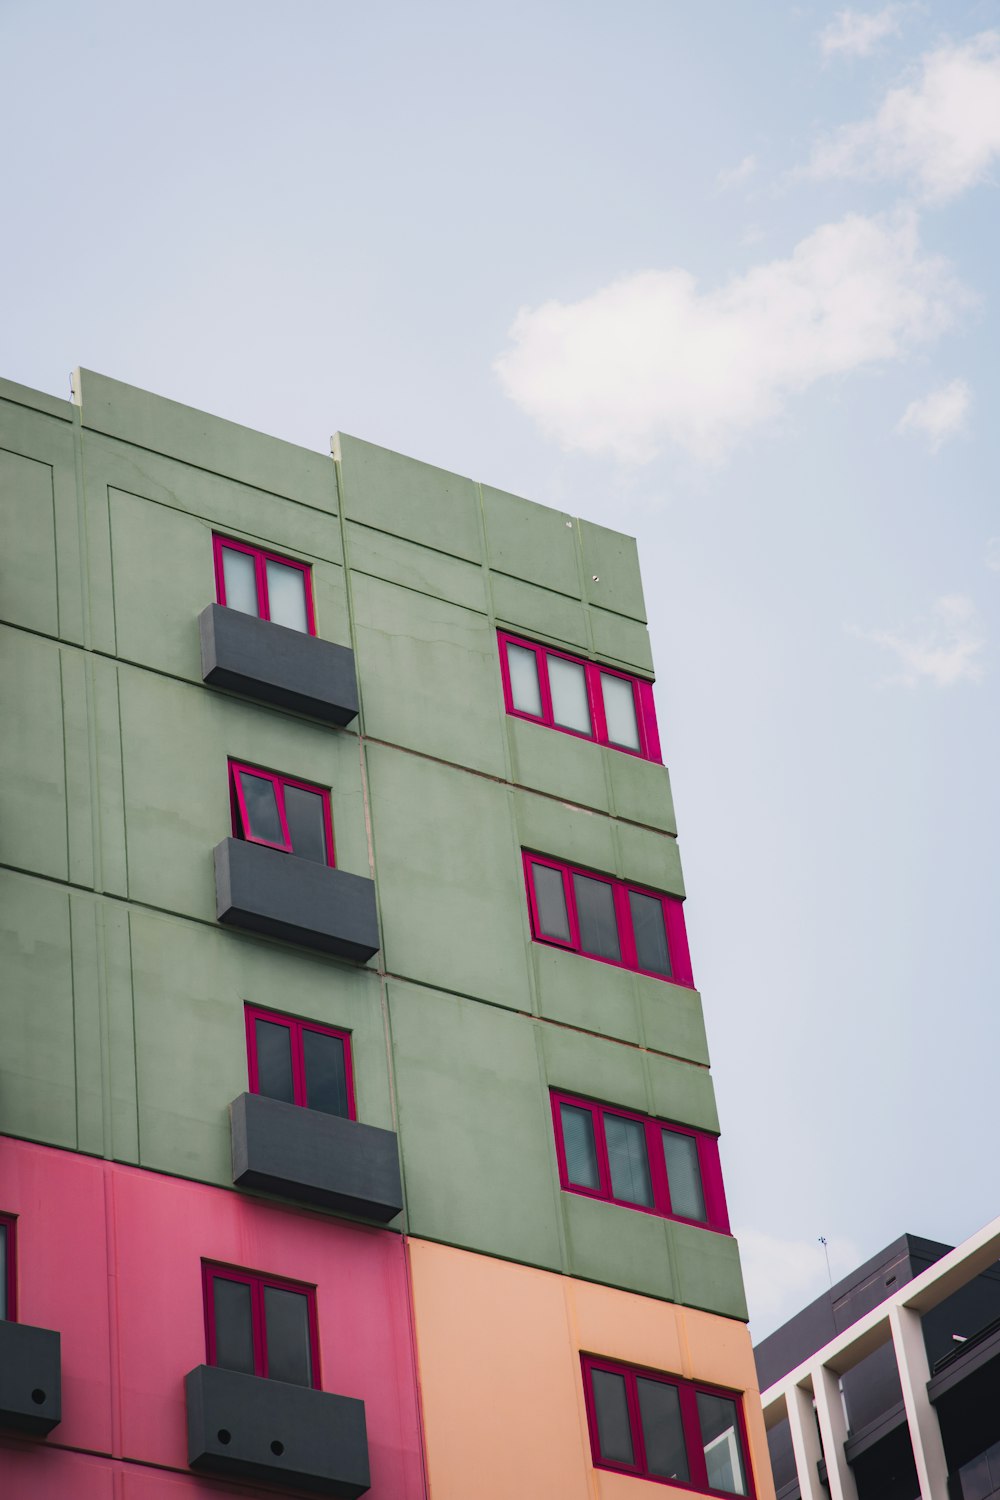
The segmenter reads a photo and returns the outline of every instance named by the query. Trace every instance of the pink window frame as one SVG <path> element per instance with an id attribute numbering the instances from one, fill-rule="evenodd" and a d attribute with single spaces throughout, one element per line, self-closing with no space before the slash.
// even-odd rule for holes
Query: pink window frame
<path id="1" fill-rule="evenodd" d="M 344 1045 L 345 1073 L 349 1120 L 357 1119 L 350 1032 L 273 1011 L 247 1002 L 245 1006 L 249 1088 L 251 1093 L 259 1094 L 259 1081 L 255 1021 L 260 1019 L 289 1029 L 294 1103 L 300 1107 L 308 1107 L 302 1032 L 309 1031 L 339 1039 Z"/>
<path id="2" fill-rule="evenodd" d="M 213 557 L 218 604 L 226 606 L 224 570 L 222 553 L 225 548 L 241 552 L 253 558 L 255 565 L 255 575 L 259 618 L 270 621 L 269 598 L 266 571 L 266 562 L 271 561 L 296 569 L 304 575 L 304 588 L 308 634 L 316 636 L 316 628 L 313 598 L 311 565 L 278 553 L 243 542 L 217 533 L 213 533 Z"/>
<path id="3" fill-rule="evenodd" d="M 563 1190 L 726 1235 L 731 1233 L 725 1196 L 717 1137 L 705 1132 L 552 1088 L 550 1094 L 560 1185 Z M 651 1207 L 616 1198 L 612 1189 L 610 1165 L 603 1122 L 607 1114 L 633 1120 L 644 1126 L 648 1166 L 654 1202 Z M 696 1140 L 699 1167 L 706 1212 L 706 1220 L 692 1219 L 673 1212 L 662 1135 L 664 1129 Z M 570 1181 L 566 1154 L 561 1112 L 563 1103 L 591 1113 L 600 1186 L 594 1190 Z"/>
<path id="4" fill-rule="evenodd" d="M 16 1235 L 16 1216 L 0 1212 L 0 1229 L 6 1230 L 6 1272 L 5 1287 L 6 1312 L 5 1321 L 16 1322 L 17 1318 Z"/>
<path id="5" fill-rule="evenodd" d="M 506 710 L 509 714 L 636 757 L 660 763 L 662 758 L 651 682 L 607 665 L 525 639 L 505 631 L 498 631 L 498 647 Z M 552 655 L 584 668 L 587 694 L 593 733 L 588 735 L 573 728 L 555 723 L 547 663 Z M 633 691 L 640 748 L 636 750 L 609 740 L 600 677 L 602 673 L 630 683 Z M 509 643 L 524 648 L 535 655 L 542 710 L 541 716 L 532 715 L 514 706 L 507 647 Z"/>
<path id="6" fill-rule="evenodd" d="M 312 1388 L 322 1389 L 319 1361 L 319 1342 L 315 1287 L 291 1280 L 210 1261 L 202 1261 L 202 1284 L 205 1322 L 207 1363 L 214 1366 L 216 1362 L 216 1343 L 213 1284 L 216 1277 L 245 1284 L 251 1288 L 251 1311 L 255 1374 L 264 1378 L 268 1376 L 264 1290 L 269 1287 L 305 1295 L 307 1302 Z"/>
<path id="7" fill-rule="evenodd" d="M 698 1393 L 722 1397 L 734 1403 L 746 1486 L 746 1500 L 756 1500 L 756 1490 L 750 1454 L 742 1393 L 650 1369 L 582 1353 L 581 1363 L 593 1465 L 600 1468 L 669 1485 L 698 1494 L 733 1500 L 734 1492 L 709 1488 L 697 1402 Z M 679 1393 L 681 1417 L 690 1481 L 683 1481 L 653 1474 L 648 1471 L 636 1380 L 637 1376 L 675 1387 Z M 591 1374 L 595 1369 L 624 1377 L 634 1460 L 632 1465 L 604 1458 L 600 1450 L 596 1411 Z"/>
<path id="8" fill-rule="evenodd" d="M 522 853 L 533 940 L 577 953 L 585 957 L 690 988 L 694 986 L 681 898 L 674 897 L 641 885 L 524 849 Z M 604 882 L 612 887 L 621 958 L 617 960 L 588 953 L 582 948 L 572 876 L 578 875 Z M 628 897 L 630 891 L 659 900 L 662 906 L 671 974 L 665 975 L 639 967 Z M 531 867 L 537 864 L 558 871 L 562 877 L 570 935 L 569 942 L 542 934 Z"/>
<path id="9" fill-rule="evenodd" d="M 294 855 L 285 811 L 284 788 L 289 786 L 300 788 L 321 797 L 328 866 L 335 866 L 335 853 L 330 794 L 330 790 L 306 781 L 272 772 L 257 766 L 231 759 L 228 761 L 233 832 L 234 837 Z M 239 778 L 241 771 L 271 782 L 274 786 L 279 818 L 283 833 L 283 842 L 275 843 L 252 835 L 246 831 L 250 825 L 244 794 Z"/>

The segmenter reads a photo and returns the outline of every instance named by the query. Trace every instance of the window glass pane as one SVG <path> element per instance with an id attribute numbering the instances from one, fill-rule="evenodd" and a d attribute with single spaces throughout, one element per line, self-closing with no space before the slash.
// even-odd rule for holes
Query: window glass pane
<path id="1" fill-rule="evenodd" d="M 613 1196 L 622 1201 L 651 1208 L 653 1202 L 643 1122 L 608 1113 L 604 1117 L 605 1134 L 608 1152 Z"/>
<path id="2" fill-rule="evenodd" d="M 222 551 L 224 584 L 226 599 L 226 606 L 255 616 L 259 614 L 257 592 L 255 559 L 249 554 L 224 547 Z"/>
<path id="3" fill-rule="evenodd" d="M 0 1224 L 0 1320 L 4 1320 L 8 1317 L 7 1300 L 7 1283 L 8 1279 L 7 1258 L 7 1248 L 8 1226 Z"/>
<path id="4" fill-rule="evenodd" d="M 269 779 L 246 772 L 238 772 L 245 804 L 249 826 L 243 831 L 246 837 L 284 846 L 284 837 L 278 811 L 274 785 Z"/>
<path id="5" fill-rule="evenodd" d="M 292 852 L 297 856 L 323 863 L 328 863 L 327 855 L 323 799 L 320 794 L 294 786 L 286 786 L 284 790 L 285 812 Z"/>
<path id="6" fill-rule="evenodd" d="M 736 1406 L 732 1400 L 698 1391 L 697 1404 L 708 1477 L 709 1487 L 727 1493 L 741 1496 L 747 1494 L 738 1433 Z"/>
<path id="7" fill-rule="evenodd" d="M 570 941 L 570 932 L 562 873 L 548 866 L 533 863 L 531 867 L 536 903 L 539 935 L 555 938 L 566 942 Z"/>
<path id="8" fill-rule="evenodd" d="M 307 576 L 304 570 L 268 559 L 265 564 L 268 595 L 269 616 L 272 621 L 304 633 L 308 632 L 306 600 Z"/>
<path id="9" fill-rule="evenodd" d="M 678 1389 L 672 1385 L 637 1377 L 638 1396 L 648 1473 L 689 1483 L 690 1478 L 684 1438 Z"/>
<path id="10" fill-rule="evenodd" d="M 631 1464 L 635 1463 L 628 1411 L 624 1376 L 594 1368 L 591 1373 L 594 1402 L 598 1431 L 599 1449 L 602 1457 L 608 1460 Z"/>
<path id="11" fill-rule="evenodd" d="M 595 1190 L 600 1187 L 592 1114 L 589 1110 L 562 1103 L 560 1109 L 567 1174 L 570 1183 Z"/>
<path id="12" fill-rule="evenodd" d="M 291 1055 L 291 1034 L 287 1026 L 255 1018 L 255 1035 L 258 1081 L 258 1092 L 262 1095 L 294 1104 L 294 1094 Z"/>
<path id="13" fill-rule="evenodd" d="M 666 935 L 663 904 L 661 900 L 630 889 L 628 894 L 635 941 L 638 966 L 642 969 L 669 977 L 671 973 L 671 967 Z"/>
<path id="14" fill-rule="evenodd" d="M 507 643 L 507 657 L 513 707 L 521 712 L 541 717 L 542 707 L 535 652 L 513 643 Z"/>
<path id="15" fill-rule="evenodd" d="M 696 1139 L 691 1135 L 664 1129 L 662 1135 L 666 1164 L 670 1199 L 672 1211 L 677 1215 L 704 1223 L 707 1218 Z"/>
<path id="16" fill-rule="evenodd" d="M 268 1377 L 300 1385 L 312 1385 L 308 1298 L 304 1294 L 267 1286 L 264 1291 Z"/>
<path id="17" fill-rule="evenodd" d="M 255 1374 L 250 1286 L 246 1283 L 215 1276 L 213 1280 L 215 1342 L 215 1364 L 221 1367 L 249 1374 Z"/>
<path id="18" fill-rule="evenodd" d="M 349 1111 L 344 1042 L 341 1038 L 303 1028 L 302 1035 L 308 1108 L 347 1118 Z"/>
<path id="19" fill-rule="evenodd" d="M 547 661 L 554 720 L 555 724 L 576 730 L 587 735 L 593 734 L 587 692 L 584 666 L 554 655 L 548 655 Z"/>
<path id="20" fill-rule="evenodd" d="M 608 737 L 611 743 L 639 751 L 640 743 L 635 705 L 635 695 L 632 683 L 625 679 L 611 674 L 601 673 L 601 681 Z"/>
<path id="21" fill-rule="evenodd" d="M 610 883 L 574 873 L 573 879 L 580 933 L 581 950 L 588 954 L 620 961 L 620 949 L 615 912 L 613 891 Z"/>

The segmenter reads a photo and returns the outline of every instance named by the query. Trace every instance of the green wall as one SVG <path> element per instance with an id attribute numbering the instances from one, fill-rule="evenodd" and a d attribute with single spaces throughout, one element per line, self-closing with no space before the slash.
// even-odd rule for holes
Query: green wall
<path id="1" fill-rule="evenodd" d="M 0 555 L 0 692 L 23 707 L 0 742 L 0 906 L 4 1032 L 0 1055 L 0 1131 L 230 1186 L 227 1103 L 245 1088 L 244 1000 L 346 1026 L 352 1031 L 360 1118 L 399 1130 L 407 1206 L 401 1226 L 418 1235 L 745 1317 L 735 1241 L 559 1191 L 547 1089 L 561 1087 L 711 1130 L 718 1128 L 698 993 L 531 942 L 519 850 L 527 846 L 684 895 L 667 769 L 505 715 L 495 637 L 501 626 L 646 675 L 652 671 L 635 546 L 632 539 L 351 438 L 336 437 L 331 459 L 84 372 L 69 404 L 0 381 L 0 498 L 19 546 Z M 226 763 L 230 755 L 331 786 L 338 865 L 375 878 L 384 948 L 364 969 L 218 927 L 211 850 L 230 831 Z M 361 710 L 357 724 L 341 731 L 204 687 L 196 616 L 214 596 L 211 531 L 218 529 L 312 562 L 319 634 L 356 650 Z"/>

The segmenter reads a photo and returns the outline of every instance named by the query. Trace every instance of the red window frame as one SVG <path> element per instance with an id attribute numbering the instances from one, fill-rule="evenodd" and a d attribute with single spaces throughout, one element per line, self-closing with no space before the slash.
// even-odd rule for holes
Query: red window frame
<path id="1" fill-rule="evenodd" d="M 266 562 L 272 561 L 298 570 L 303 573 L 306 614 L 308 635 L 316 636 L 316 628 L 312 586 L 311 565 L 273 551 L 246 543 L 217 533 L 213 533 L 213 559 L 218 603 L 226 606 L 224 570 L 222 553 L 225 547 L 245 554 L 254 559 L 258 609 L 258 617 L 264 620 L 270 620 L 270 608 L 266 572 Z"/>
<path id="2" fill-rule="evenodd" d="M 322 800 L 324 835 L 328 866 L 335 866 L 335 852 L 330 795 L 330 790 L 303 780 L 279 774 L 251 764 L 230 759 L 228 763 L 233 834 L 237 838 L 294 855 L 285 811 L 284 787 L 297 787 L 320 796 Z M 273 782 L 279 818 L 283 832 L 283 842 L 275 843 L 252 835 L 246 831 L 250 826 L 243 791 L 239 781 L 240 771 Z"/>
<path id="3" fill-rule="evenodd" d="M 259 1082 L 255 1022 L 259 1019 L 285 1027 L 291 1034 L 290 1042 L 294 1103 L 301 1107 L 308 1107 L 302 1032 L 309 1031 L 340 1039 L 344 1046 L 346 1088 L 348 1105 L 348 1119 L 357 1119 L 350 1033 L 344 1030 L 279 1013 L 246 1002 L 245 1015 L 247 1043 L 249 1088 L 251 1093 L 259 1094 Z"/>
<path id="4" fill-rule="evenodd" d="M 216 1343 L 213 1283 L 216 1277 L 248 1285 L 251 1290 L 251 1312 L 255 1375 L 267 1378 L 268 1372 L 264 1291 L 268 1287 L 304 1295 L 307 1300 L 312 1388 L 321 1389 L 318 1328 L 315 1286 L 267 1274 L 254 1272 L 222 1263 L 202 1261 L 202 1277 L 207 1363 L 214 1366 L 216 1362 Z"/>
<path id="5" fill-rule="evenodd" d="M 498 631 L 498 644 L 506 710 L 509 714 L 636 757 L 660 763 L 662 758 L 651 682 L 607 665 L 525 639 L 505 631 Z M 555 722 L 547 663 L 549 657 L 557 657 L 584 668 L 593 733 L 589 735 Z M 619 678 L 632 686 L 640 748 L 636 750 L 609 739 L 600 677 L 602 673 Z M 537 716 L 515 707 L 507 651 L 508 643 L 534 652 L 543 714 Z"/>
<path id="6" fill-rule="evenodd" d="M 614 1105 L 608 1105 L 552 1088 L 550 1093 L 560 1184 L 563 1190 L 727 1235 L 731 1233 L 725 1197 L 717 1137 L 706 1132 L 645 1115 Z M 644 1126 L 648 1167 L 654 1202 L 651 1207 L 616 1198 L 613 1193 L 609 1158 L 603 1121 L 609 1115 L 636 1121 Z M 691 1137 L 696 1141 L 699 1168 L 706 1213 L 706 1220 L 692 1219 L 674 1212 L 671 1205 L 669 1178 L 662 1142 L 663 1129 Z M 600 1186 L 596 1190 L 570 1181 L 566 1156 L 561 1110 L 563 1104 L 591 1112 Z"/>
<path id="7" fill-rule="evenodd" d="M 693 988 L 694 984 L 681 899 L 642 885 L 524 849 L 522 853 L 533 940 L 579 954 L 590 959 L 648 975 L 659 980 Z M 602 881 L 612 887 L 621 958 L 617 960 L 589 953 L 582 948 L 572 877 L 577 874 Z M 641 968 L 638 962 L 628 895 L 632 892 L 659 900 L 663 909 L 666 939 L 671 971 L 670 976 Z M 533 865 L 545 866 L 561 873 L 570 933 L 569 942 L 541 933 L 532 870 Z"/>
<path id="8" fill-rule="evenodd" d="M 6 1276 L 4 1288 L 6 1307 L 4 1321 L 17 1322 L 16 1291 L 17 1287 L 16 1268 L 16 1216 L 0 1212 L 0 1229 L 6 1233 Z"/>
<path id="9" fill-rule="evenodd" d="M 743 1469 L 746 1481 L 746 1500 L 755 1500 L 756 1494 L 748 1440 L 742 1393 L 639 1366 L 635 1366 L 584 1353 L 581 1357 L 585 1398 L 593 1462 L 596 1467 L 669 1485 L 699 1494 L 733 1500 L 736 1492 L 709 1488 L 697 1403 L 698 1393 L 725 1398 L 734 1402 Z M 648 1472 L 636 1381 L 637 1377 L 676 1387 L 679 1395 L 681 1417 L 690 1482 Z M 625 1377 L 629 1422 L 635 1462 L 631 1464 L 604 1458 L 600 1450 L 596 1410 L 591 1373 L 594 1369 Z"/>

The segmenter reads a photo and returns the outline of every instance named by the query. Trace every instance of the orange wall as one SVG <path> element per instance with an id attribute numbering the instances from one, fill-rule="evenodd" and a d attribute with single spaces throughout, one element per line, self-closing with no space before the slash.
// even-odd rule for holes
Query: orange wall
<path id="1" fill-rule="evenodd" d="M 749 1333 L 742 1323 L 575 1279 L 411 1238 L 408 1243 L 431 1500 L 550 1500 L 690 1500 L 691 1490 L 593 1469 L 579 1359 L 582 1350 L 752 1393 L 745 1409 L 758 1500 L 774 1500 Z"/>

